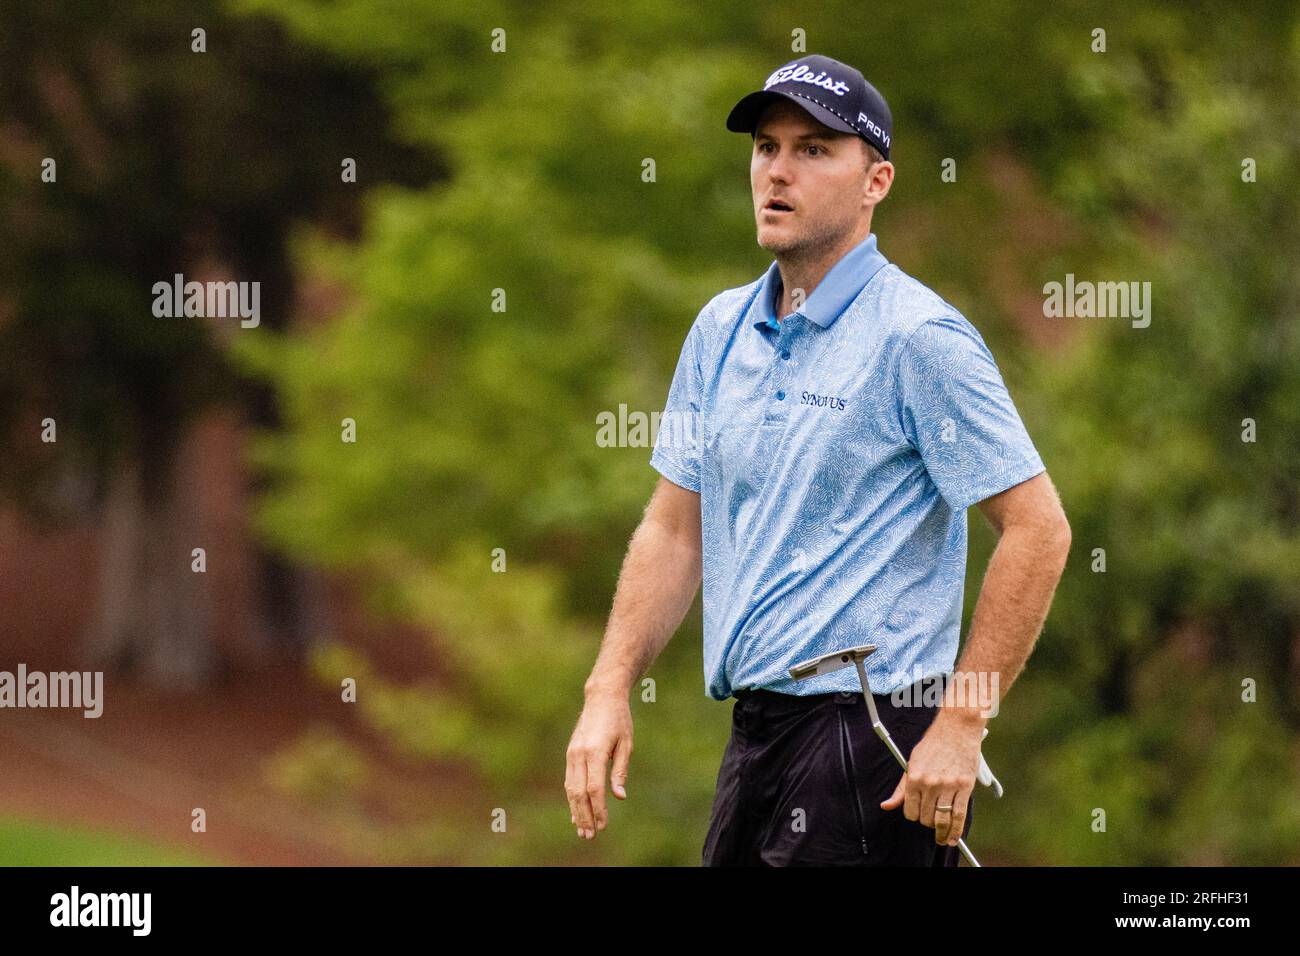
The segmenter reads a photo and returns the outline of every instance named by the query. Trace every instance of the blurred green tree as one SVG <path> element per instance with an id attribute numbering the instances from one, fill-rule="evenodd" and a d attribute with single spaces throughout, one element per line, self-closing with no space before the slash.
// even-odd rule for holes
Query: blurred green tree
<path id="1" fill-rule="evenodd" d="M 339 183 L 340 159 L 357 157 L 369 183 L 388 180 L 422 184 L 437 180 L 441 169 L 432 155 L 391 138 L 372 74 L 337 63 L 317 49 L 291 44 L 274 21 L 230 17 L 221 4 L 204 0 L 184 12 L 150 3 L 6 4 L 0 12 L 0 249 L 0 485 L 32 514 L 49 521 L 97 516 L 102 525 L 97 607 L 87 640 L 90 653 L 102 664 L 138 663 L 147 674 L 169 685 L 203 679 L 214 665 L 212 597 L 190 566 L 197 476 L 180 462 L 185 436 L 201 413 L 223 404 L 266 426 L 278 418 L 273 391 L 240 379 L 226 360 L 222 343 L 236 320 L 153 317 L 153 284 L 181 272 L 186 278 L 258 281 L 266 329 L 281 326 L 295 294 L 293 268 L 286 254 L 287 233 L 295 222 L 313 221 L 347 236 L 355 229 L 355 188 Z M 276 555 L 255 556 L 264 588 L 259 609 L 271 633 L 297 639 L 293 572 Z M 58 443 L 41 443 L 42 419 L 56 421 Z M 206 53 L 191 50 L 191 29 L 206 29 Z M 42 180 L 44 158 L 54 159 L 55 182 Z"/>

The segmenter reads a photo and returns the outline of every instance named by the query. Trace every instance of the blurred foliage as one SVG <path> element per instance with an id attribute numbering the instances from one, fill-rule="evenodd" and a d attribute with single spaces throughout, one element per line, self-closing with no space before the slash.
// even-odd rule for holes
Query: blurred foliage
<path id="1" fill-rule="evenodd" d="M 324 728 L 315 728 L 303 736 L 292 748 L 277 755 L 265 769 L 267 780 L 272 786 L 308 799 L 319 805 L 347 803 L 352 799 L 357 788 L 364 783 L 366 772 L 365 760 L 356 747 L 337 733 Z"/>
<path id="2" fill-rule="evenodd" d="M 296 239 L 300 266 L 353 294 L 338 318 L 281 336 L 239 336 L 240 358 L 277 387 L 289 428 L 260 440 L 255 459 L 274 483 L 259 516 L 265 535 L 292 553 L 336 567 L 366 569 L 377 608 L 430 627 L 451 677 L 438 688 L 409 688 L 368 675 L 358 705 L 397 747 L 432 758 L 468 762 L 484 785 L 425 837 L 463 862 L 697 863 L 730 714 L 703 695 L 698 605 L 652 670 L 654 702 L 633 691 L 636 744 L 626 806 L 611 797 L 611 827 L 592 845 L 575 840 L 563 796 L 564 755 L 628 539 L 655 480 L 647 448 L 599 449 L 593 437 L 601 410 L 660 410 L 685 330 L 712 294 L 753 280 L 771 259 L 755 245 L 747 175 L 750 142 L 722 126 L 730 105 L 791 54 L 790 30 L 806 29 L 809 48 L 860 65 L 894 107 L 898 181 L 873 223 L 885 254 L 958 306 L 985 334 L 1068 509 L 1075 547 L 1038 649 L 992 726 L 986 753 L 1008 789 L 1001 804 L 979 791 L 976 846 L 986 863 L 1300 863 L 1297 749 L 1300 373 L 1297 339 L 1297 111 L 1300 41 L 1294 5 L 1160 4 L 1096 3 L 1068 11 L 1008 0 L 921 10 L 914 4 L 767 4 L 436 4 L 243 0 L 235 9 L 278 17 L 298 39 L 378 74 L 401 137 L 445 153 L 451 180 L 432 189 L 375 189 L 359 246 L 303 231 Z M 1146 330 L 1119 319 L 1043 319 L 1041 286 L 1070 272 L 1081 279 L 1151 281 L 1155 308 Z M 967 620 L 994 540 L 973 516 Z M 325 658 L 322 668 L 333 683 L 365 665 Z M 507 809 L 508 834 L 488 830 L 494 807 Z M 357 420 L 357 443 L 339 442 L 342 418 Z M 957 159 L 957 183 L 939 180 L 942 158 Z M 1241 182 L 1242 158 L 1258 161 L 1258 183 Z M 1259 702 L 1241 703 L 1243 678 L 1258 682 Z M 1242 419 L 1258 422 L 1258 442 L 1242 443 Z M 1091 51 L 1093 28 L 1107 30 L 1107 52 Z M 507 52 L 490 52 L 495 27 L 506 29 Z M 1091 831 L 1094 807 L 1106 810 L 1106 834 Z M 492 572 L 494 548 L 505 549 L 508 571 Z M 1106 549 L 1106 573 L 1092 571 L 1094 548 Z M 643 158 L 655 159 L 656 182 L 641 180 Z M 492 311 L 493 289 L 506 292 L 507 311 Z"/>
<path id="3" fill-rule="evenodd" d="M 343 143 L 375 182 L 428 185 L 446 173 L 428 152 L 383 136 L 386 114 L 372 74 L 355 64 L 343 64 L 316 48 L 291 42 L 274 20 L 233 16 L 216 0 L 195 0 L 183 6 L 139 2 L 107 5 L 77 0 L 54 4 L 29 0 L 0 5 L 0 345 L 0 489 L 40 518 L 82 518 L 59 504 L 73 486 L 88 487 L 93 498 L 115 459 L 142 458 L 151 492 L 173 463 L 180 434 L 195 416 L 219 403 L 242 403 L 264 425 L 274 418 L 265 392 L 239 380 L 224 358 L 225 320 L 159 319 L 152 314 L 153 284 L 183 274 L 260 282 L 260 310 L 268 328 L 281 325 L 295 294 L 285 244 L 291 224 L 307 221 L 345 233 L 355 219 L 355 193 L 335 189 Z M 47 415 L 58 423 L 58 447 L 35 440 Z M 206 30 L 207 53 L 191 51 L 191 29 Z M 56 160 L 56 183 L 42 181 L 44 159 Z"/>

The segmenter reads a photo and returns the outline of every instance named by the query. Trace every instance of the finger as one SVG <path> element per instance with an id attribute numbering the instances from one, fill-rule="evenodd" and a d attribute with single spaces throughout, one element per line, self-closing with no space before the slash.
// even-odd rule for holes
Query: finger
<path id="1" fill-rule="evenodd" d="M 935 808 L 941 802 L 939 788 L 932 786 L 925 786 L 921 791 L 918 821 L 924 826 L 932 828 L 936 826 L 935 817 Z"/>
<path id="2" fill-rule="evenodd" d="M 933 817 L 936 843 L 941 844 L 948 843 L 954 816 L 957 808 L 957 797 L 944 791 L 936 801 Z M 951 806 L 953 809 L 946 810 L 940 809 L 941 806 Z"/>
<path id="3" fill-rule="evenodd" d="M 970 797 L 973 790 L 973 785 L 971 788 L 959 790 L 956 797 L 952 802 L 954 807 L 952 823 L 946 841 L 948 845 L 955 846 L 964 833 L 968 814 Z"/>
<path id="4" fill-rule="evenodd" d="M 632 742 L 629 735 L 618 738 L 613 755 L 613 766 L 610 779 L 611 788 L 617 798 L 623 800 L 627 799 L 626 787 L 625 787 L 632 750 Z"/>
<path id="5" fill-rule="evenodd" d="M 905 776 L 900 776 L 900 779 L 893 792 L 889 798 L 880 804 L 882 809 L 891 810 L 896 808 L 902 803 L 905 792 Z"/>
<path id="6" fill-rule="evenodd" d="M 590 803 L 586 791 L 586 763 L 579 752 L 571 751 L 568 757 L 566 777 L 566 791 L 571 807 L 573 821 L 576 825 L 578 835 L 585 838 L 587 830 L 593 826 Z"/>
<path id="7" fill-rule="evenodd" d="M 581 836 L 581 830 L 577 823 L 579 811 L 580 794 L 583 792 L 579 785 L 576 760 L 574 752 L 570 749 L 566 754 L 565 796 L 571 811 L 571 823 L 575 825 L 579 836 Z"/>
<path id="8" fill-rule="evenodd" d="M 905 778 L 907 788 L 904 799 L 904 815 L 908 820 L 919 821 L 923 789 L 909 773 Z"/>
<path id="9" fill-rule="evenodd" d="M 597 829 L 603 829 L 607 821 L 605 802 L 605 775 L 609 756 L 598 752 L 589 752 L 586 759 L 586 793 L 589 800 L 592 814 L 592 827 L 588 838 L 594 838 Z"/>

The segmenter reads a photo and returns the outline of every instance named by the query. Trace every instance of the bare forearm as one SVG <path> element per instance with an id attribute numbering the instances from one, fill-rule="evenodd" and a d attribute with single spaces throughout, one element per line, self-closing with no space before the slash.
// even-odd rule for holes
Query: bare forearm
<path id="1" fill-rule="evenodd" d="M 647 670 L 675 632 L 692 604 L 701 582 L 701 545 L 657 522 L 643 521 L 634 534 L 621 570 L 611 613 L 600 652 L 585 688 L 586 695 L 606 692 L 626 697 L 632 686 Z"/>
<path id="2" fill-rule="evenodd" d="M 963 700 L 945 698 L 945 706 L 954 716 L 985 723 L 1023 669 L 1041 632 L 1065 563 L 1070 544 L 1069 533 L 1032 527 L 1010 527 L 1002 534 L 993 553 L 978 598 L 964 652 L 957 664 L 954 685 L 961 685 L 968 692 Z M 970 690 L 977 690 L 977 700 L 971 700 Z"/>

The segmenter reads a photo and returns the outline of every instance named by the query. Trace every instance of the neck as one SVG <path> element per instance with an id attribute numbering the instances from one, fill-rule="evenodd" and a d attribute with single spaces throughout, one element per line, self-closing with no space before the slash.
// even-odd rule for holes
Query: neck
<path id="1" fill-rule="evenodd" d="M 806 248 L 775 256 L 782 279 L 782 294 L 777 313 L 778 321 L 796 310 L 793 301 L 793 290 L 803 289 L 802 301 L 806 301 L 833 266 L 848 252 L 866 239 L 870 232 L 870 220 L 867 220 L 862 226 L 832 246 Z"/>

